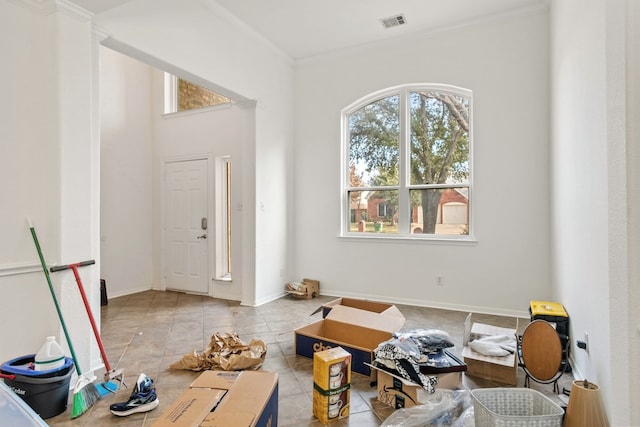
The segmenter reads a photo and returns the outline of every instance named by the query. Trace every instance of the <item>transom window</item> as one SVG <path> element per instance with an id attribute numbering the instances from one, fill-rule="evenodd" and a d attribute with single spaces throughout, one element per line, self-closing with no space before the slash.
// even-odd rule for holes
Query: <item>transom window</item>
<path id="1" fill-rule="evenodd" d="M 165 114 L 173 113 L 231 104 L 232 100 L 225 96 L 201 86 L 183 79 L 177 77 L 169 73 L 165 73 Z"/>
<path id="2" fill-rule="evenodd" d="M 466 239 L 470 236 L 471 156 L 471 91 L 447 85 L 413 85 L 397 87 L 371 94 L 343 110 L 342 118 L 343 136 L 343 222 L 342 236 L 395 237 Z"/>

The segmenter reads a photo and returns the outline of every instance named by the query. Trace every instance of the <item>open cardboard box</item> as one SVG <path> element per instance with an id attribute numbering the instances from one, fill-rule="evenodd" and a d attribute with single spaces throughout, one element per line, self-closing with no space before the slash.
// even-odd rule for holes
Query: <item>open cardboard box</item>
<path id="1" fill-rule="evenodd" d="M 320 295 L 320 284 L 318 280 L 304 278 L 299 286 L 298 290 L 292 290 L 288 289 L 287 293 L 294 297 L 304 299 L 310 299 L 316 297 Z"/>
<path id="2" fill-rule="evenodd" d="M 352 371 L 368 376 L 372 373 L 369 365 L 373 359 L 373 351 L 379 344 L 392 338 L 393 333 L 400 330 L 405 322 L 405 318 L 396 307 L 386 313 L 379 313 L 341 305 L 335 305 L 324 319 L 318 321 L 295 330 L 295 340 L 296 354 L 311 358 L 315 352 L 325 350 L 329 348 L 340 346 L 352 354 Z"/>
<path id="3" fill-rule="evenodd" d="M 462 352 L 462 356 L 467 366 L 467 374 L 473 376 L 509 385 L 517 385 L 517 372 L 516 355 L 512 354 L 503 357 L 487 356 L 479 353 L 471 349 L 468 345 L 470 341 L 484 336 L 499 335 L 504 335 L 516 337 L 517 325 L 515 329 L 499 327 L 480 323 L 475 323 L 471 324 L 471 314 L 469 314 L 465 321 L 464 346 Z"/>
<path id="4" fill-rule="evenodd" d="M 403 408 L 407 408 L 426 403 L 428 396 L 428 392 L 421 386 L 400 376 L 396 373 L 371 365 L 377 374 L 377 400 L 396 409 Z M 438 383 L 435 388 L 438 389 L 447 389 L 454 390 L 459 388 L 461 381 L 462 371 L 451 371 L 438 374 L 428 374 L 438 378 Z"/>
<path id="5" fill-rule="evenodd" d="M 224 427 L 228 426 L 249 427 L 275 427 L 278 423 L 278 373 L 262 371 L 213 371 L 209 370 L 203 372 L 177 400 L 153 423 L 151 427 Z"/>
<path id="6" fill-rule="evenodd" d="M 380 314 L 394 316 L 402 316 L 399 310 L 394 305 L 387 303 L 358 299 L 348 298 L 338 298 L 326 303 L 322 307 L 322 317 L 326 318 L 331 309 L 337 305 L 345 306 Z"/>

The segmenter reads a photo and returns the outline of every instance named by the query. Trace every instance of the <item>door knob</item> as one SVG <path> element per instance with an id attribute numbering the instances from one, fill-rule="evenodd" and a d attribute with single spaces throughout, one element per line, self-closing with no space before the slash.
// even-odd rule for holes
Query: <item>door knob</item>
<path id="1" fill-rule="evenodd" d="M 197 236 L 197 239 L 205 239 L 208 237 L 206 236 L 208 235 L 204 234 L 200 236 Z"/>

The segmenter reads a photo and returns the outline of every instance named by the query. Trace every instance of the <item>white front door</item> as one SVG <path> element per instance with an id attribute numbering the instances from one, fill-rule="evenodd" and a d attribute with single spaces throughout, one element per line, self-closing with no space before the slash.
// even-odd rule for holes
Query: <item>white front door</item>
<path id="1" fill-rule="evenodd" d="M 208 272 L 208 237 L 209 232 L 208 221 L 208 172 L 206 159 L 165 162 L 165 278 L 166 288 L 180 291 L 207 294 L 209 289 Z"/>

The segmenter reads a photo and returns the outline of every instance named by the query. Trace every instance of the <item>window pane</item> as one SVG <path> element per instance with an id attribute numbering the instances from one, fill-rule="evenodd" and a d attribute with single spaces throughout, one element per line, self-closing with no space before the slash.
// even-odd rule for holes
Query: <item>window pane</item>
<path id="1" fill-rule="evenodd" d="M 411 233 L 418 234 L 455 235 L 468 235 L 468 216 L 469 208 L 467 187 L 449 188 L 410 190 L 411 208 Z"/>
<path id="2" fill-rule="evenodd" d="M 215 185 L 215 201 L 214 205 L 215 213 L 215 231 L 212 235 L 214 236 L 215 252 L 215 272 L 216 280 L 229 281 L 232 279 L 232 204 L 232 166 L 230 157 L 225 156 L 216 158 L 215 177 L 214 181 Z"/>
<path id="3" fill-rule="evenodd" d="M 388 191 L 349 191 L 350 216 L 350 220 L 349 232 L 355 232 L 398 233 L 398 227 L 397 220 L 398 190 L 390 190 Z"/>
<path id="4" fill-rule="evenodd" d="M 178 111 L 189 110 L 213 106 L 221 104 L 230 103 L 231 99 L 205 88 L 182 79 L 178 79 L 178 84 L 177 95 L 178 100 L 177 105 Z"/>
<path id="5" fill-rule="evenodd" d="M 395 95 L 371 103 L 352 113 L 349 117 L 349 148 L 348 159 L 353 176 L 358 177 L 359 186 L 398 186 L 399 140 L 399 96 Z"/>
<path id="6" fill-rule="evenodd" d="M 232 271 L 231 242 L 231 175 L 231 164 L 228 160 L 225 164 L 225 192 L 224 196 L 225 208 L 225 242 L 226 272 L 227 275 L 231 275 Z"/>
<path id="7" fill-rule="evenodd" d="M 469 173 L 469 100 L 462 97 L 434 91 L 421 91 L 409 93 L 409 106 L 411 122 L 411 130 L 410 181 L 411 185 L 422 184 L 468 183 Z"/>

